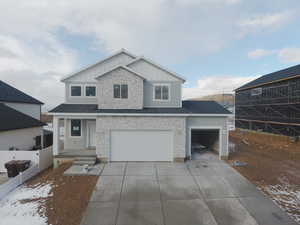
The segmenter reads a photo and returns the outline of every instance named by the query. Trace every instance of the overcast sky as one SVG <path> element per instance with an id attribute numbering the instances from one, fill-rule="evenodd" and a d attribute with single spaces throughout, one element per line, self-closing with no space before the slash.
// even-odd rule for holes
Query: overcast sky
<path id="1" fill-rule="evenodd" d="M 135 0 L 126 1 L 122 0 L 67 0 L 35 0 L 20 1 L 16 0 L 1 0 L 0 5 L 1 10 L 0 19 L 0 79 L 33 96 L 46 103 L 45 109 L 49 109 L 64 101 L 63 84 L 59 81 L 61 77 L 97 61 L 115 51 L 124 48 L 137 55 L 143 55 L 176 72 L 186 78 L 183 94 L 185 98 L 209 94 L 217 92 L 228 92 L 258 76 L 300 63 L 300 0 Z"/>

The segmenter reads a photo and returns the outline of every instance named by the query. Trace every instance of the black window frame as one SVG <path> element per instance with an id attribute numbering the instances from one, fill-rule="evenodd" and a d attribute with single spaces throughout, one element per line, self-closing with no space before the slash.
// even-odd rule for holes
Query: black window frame
<path id="1" fill-rule="evenodd" d="M 71 85 L 70 88 L 71 89 L 70 92 L 70 96 L 73 97 L 81 97 L 82 95 L 82 86 L 80 85 Z M 80 90 L 80 95 L 73 95 L 73 88 L 79 88 Z"/>
<path id="2" fill-rule="evenodd" d="M 116 99 L 128 99 L 128 84 L 114 84 L 113 87 L 113 97 Z"/>
<path id="3" fill-rule="evenodd" d="M 70 137 L 81 137 L 82 135 L 82 121 L 79 119 L 71 119 L 70 122 Z M 72 129 L 76 126 L 79 126 L 79 131 L 75 130 Z M 72 124 L 75 122 L 79 122 L 79 124 L 74 124 L 76 125 Z"/>
<path id="4" fill-rule="evenodd" d="M 154 101 L 169 101 L 170 99 L 170 86 L 166 84 L 155 84 L 153 88 L 154 94 L 153 92 L 153 97 Z M 165 94 L 167 93 L 167 98 L 164 96 L 166 96 Z M 165 92 L 166 91 L 167 89 L 167 92 Z M 156 92 L 158 91 L 159 93 Z"/>
<path id="5" fill-rule="evenodd" d="M 88 97 L 96 97 L 97 93 L 96 86 L 94 85 L 86 85 L 85 88 L 85 96 Z M 90 88 L 94 88 L 95 95 L 87 95 L 87 89 Z"/>

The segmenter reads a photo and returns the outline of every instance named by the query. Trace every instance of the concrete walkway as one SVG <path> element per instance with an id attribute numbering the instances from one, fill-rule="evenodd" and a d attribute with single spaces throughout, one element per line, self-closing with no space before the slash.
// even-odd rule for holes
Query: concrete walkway
<path id="1" fill-rule="evenodd" d="M 216 155 L 208 153 L 199 160 L 186 163 L 110 163 L 105 165 L 90 201 L 83 219 L 81 225 L 203 225 L 297 225 L 267 197 L 266 197 L 236 171 L 225 163 L 218 160 Z"/>

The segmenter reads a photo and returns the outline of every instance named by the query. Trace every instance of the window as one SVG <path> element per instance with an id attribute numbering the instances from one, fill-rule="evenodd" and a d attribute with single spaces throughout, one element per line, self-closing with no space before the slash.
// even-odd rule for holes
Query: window
<path id="1" fill-rule="evenodd" d="M 81 120 L 76 119 L 72 119 L 74 120 L 71 120 L 71 137 L 80 137 L 81 135 Z"/>
<path id="2" fill-rule="evenodd" d="M 114 98 L 118 98 L 127 99 L 128 97 L 128 85 L 126 84 L 114 84 L 113 87 L 114 94 Z"/>
<path id="3" fill-rule="evenodd" d="M 126 98 L 127 100 L 128 96 L 128 85 L 124 84 L 122 84 L 121 87 L 121 98 Z"/>
<path id="4" fill-rule="evenodd" d="M 81 96 L 81 86 L 71 86 L 71 96 Z"/>
<path id="5" fill-rule="evenodd" d="M 167 85 L 155 85 L 154 88 L 154 99 L 157 100 L 169 100 L 169 86 Z"/>
<path id="6" fill-rule="evenodd" d="M 95 97 L 96 95 L 96 86 L 86 86 L 85 89 L 85 96 L 90 97 Z"/>

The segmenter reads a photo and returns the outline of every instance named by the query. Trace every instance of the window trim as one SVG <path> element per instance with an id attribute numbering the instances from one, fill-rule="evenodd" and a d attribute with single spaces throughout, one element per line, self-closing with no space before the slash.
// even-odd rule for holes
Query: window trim
<path id="1" fill-rule="evenodd" d="M 84 87 L 84 97 L 91 98 L 96 98 L 97 96 L 97 85 L 95 84 L 85 84 Z M 86 93 L 86 87 L 95 87 L 95 96 L 87 96 Z"/>
<path id="2" fill-rule="evenodd" d="M 171 90 L 170 92 L 171 88 L 171 85 L 168 83 L 156 83 L 154 84 L 153 85 L 153 101 L 160 102 L 169 102 L 171 99 L 171 94 L 170 96 Z M 155 96 L 155 88 L 158 86 L 167 86 L 168 88 L 168 99 L 156 99 Z"/>
<path id="3" fill-rule="evenodd" d="M 70 84 L 69 91 L 69 97 L 73 98 L 77 98 L 84 97 L 83 92 L 83 85 L 79 84 Z M 80 87 L 81 89 L 81 95 L 79 96 L 72 96 L 72 87 Z"/>
<path id="4" fill-rule="evenodd" d="M 126 83 L 114 83 L 113 86 L 113 93 L 112 93 L 113 95 L 113 99 L 121 99 L 119 100 L 125 99 L 129 99 L 129 85 Z M 127 98 L 122 98 L 122 85 L 127 85 Z M 114 86 L 117 85 L 119 86 L 120 93 L 119 93 L 120 95 L 119 96 L 121 97 L 117 98 L 115 97 L 114 92 L 115 91 Z"/>
<path id="5" fill-rule="evenodd" d="M 80 119 L 70 119 L 69 133 L 69 137 L 72 138 L 82 138 L 82 129 L 83 131 L 82 126 L 82 120 Z M 72 136 L 72 120 L 80 120 L 80 136 Z"/>

